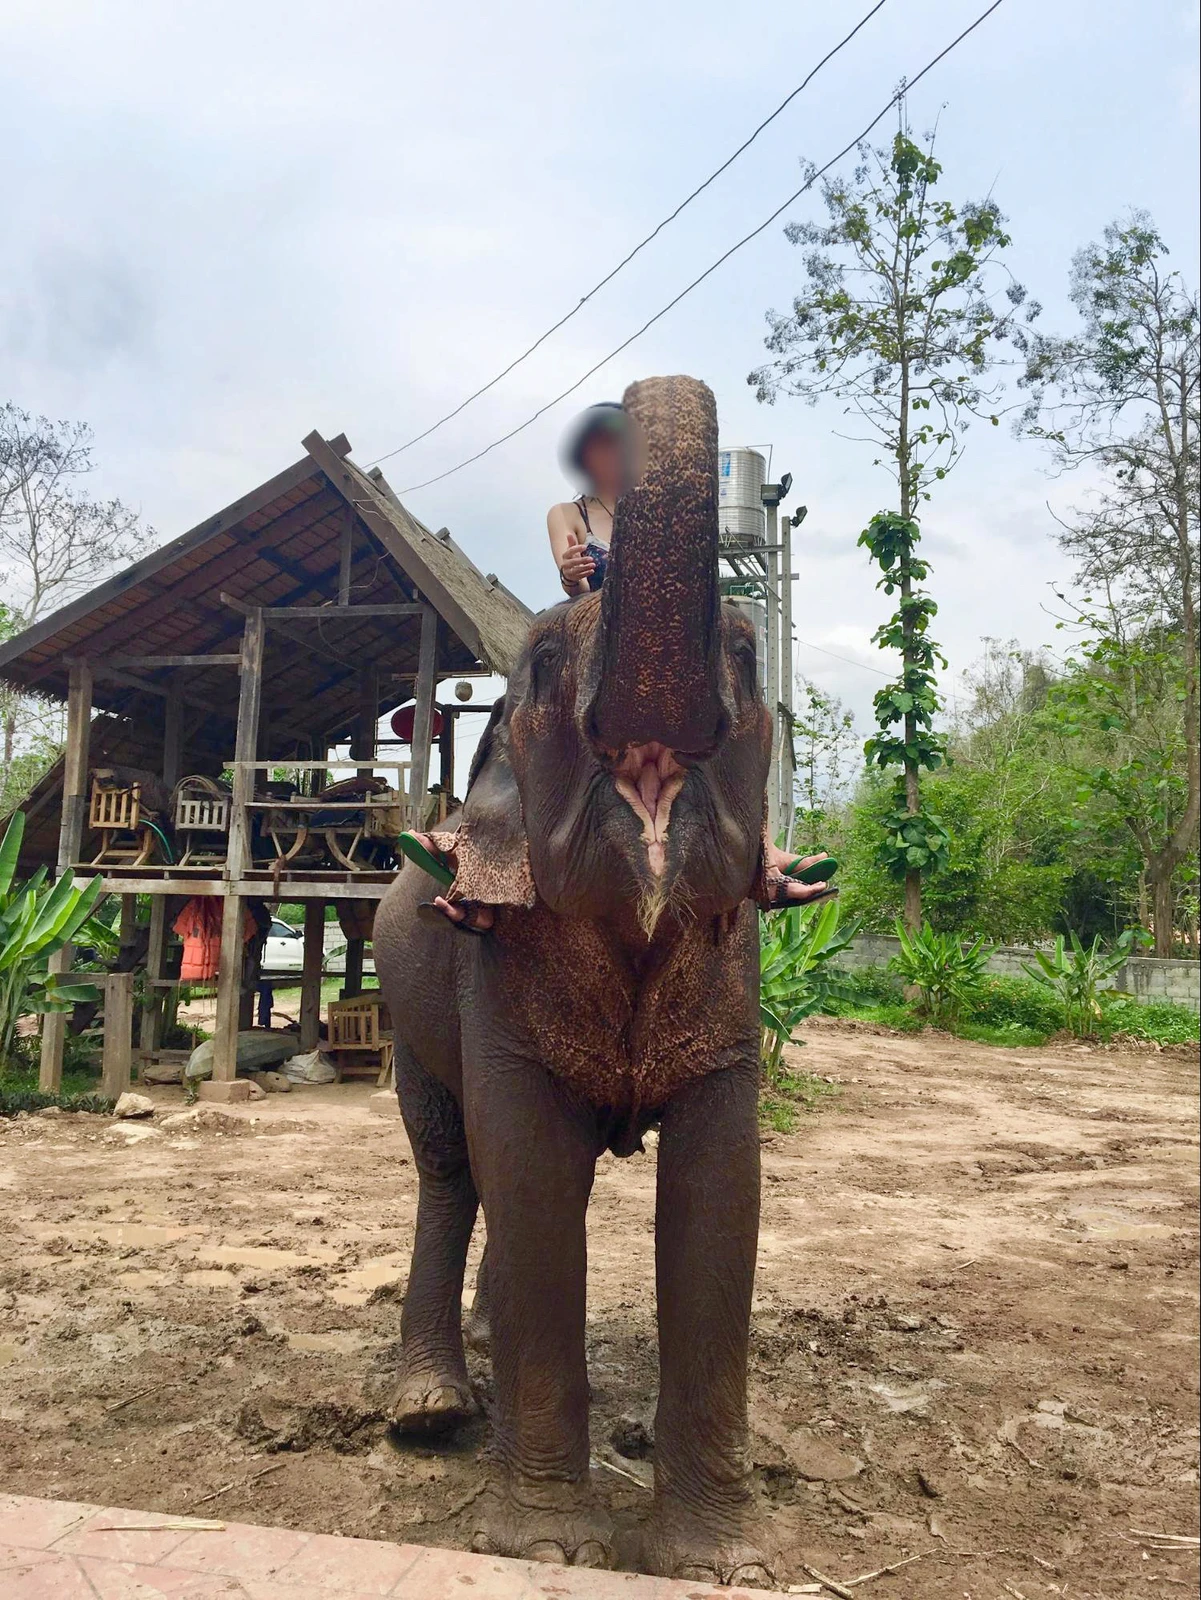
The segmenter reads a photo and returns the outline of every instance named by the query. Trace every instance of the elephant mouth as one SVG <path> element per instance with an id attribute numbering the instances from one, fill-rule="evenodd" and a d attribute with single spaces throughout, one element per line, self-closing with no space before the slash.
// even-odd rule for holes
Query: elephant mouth
<path id="1" fill-rule="evenodd" d="M 618 794 L 631 808 L 641 824 L 641 838 L 647 849 L 650 870 L 655 877 L 662 877 L 666 869 L 666 845 L 672 805 L 684 785 L 686 770 L 676 759 L 672 750 L 657 742 L 629 746 L 620 756 L 614 758 L 613 777 Z"/>

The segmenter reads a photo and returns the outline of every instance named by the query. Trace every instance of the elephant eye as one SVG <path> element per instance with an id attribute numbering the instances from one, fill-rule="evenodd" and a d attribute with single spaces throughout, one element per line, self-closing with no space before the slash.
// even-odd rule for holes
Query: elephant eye
<path id="1" fill-rule="evenodd" d="M 735 661 L 745 685 L 753 690 L 757 672 L 757 651 L 754 642 L 745 638 L 739 638 L 735 643 L 733 651 Z"/>
<path id="2" fill-rule="evenodd" d="M 561 658 L 561 649 L 556 641 L 546 640 L 539 643 L 532 652 L 530 665 L 532 689 L 536 698 L 545 692 L 552 684 L 556 676 Z"/>

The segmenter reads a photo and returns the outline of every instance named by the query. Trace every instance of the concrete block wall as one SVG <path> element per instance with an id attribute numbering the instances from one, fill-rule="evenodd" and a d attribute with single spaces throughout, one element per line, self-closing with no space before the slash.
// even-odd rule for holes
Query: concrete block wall
<path id="1" fill-rule="evenodd" d="M 1141 1001 L 1171 1001 L 1201 1012 L 1201 964 L 1185 960 L 1169 960 L 1142 956 L 1131 959 L 1116 975 L 1110 986 L 1131 994 Z M 877 934 L 861 934 L 839 958 L 839 965 L 848 969 L 886 966 L 899 950 L 899 942 L 895 937 Z M 1024 965 L 1034 965 L 1034 952 L 1031 948 L 1000 946 L 992 953 L 986 970 L 1008 976 L 1025 976 Z"/>

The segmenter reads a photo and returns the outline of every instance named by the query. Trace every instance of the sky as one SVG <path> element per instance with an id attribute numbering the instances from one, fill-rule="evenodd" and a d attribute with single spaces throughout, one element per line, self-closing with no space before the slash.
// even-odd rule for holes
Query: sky
<path id="1" fill-rule="evenodd" d="M 739 143 L 870 6 L 680 0 L 587 6 L 537 0 L 431 6 L 348 0 L 335 11 L 307 0 L 105 0 L 7 0 L 0 66 L 0 140 L 7 151 L 4 266 L 0 276 L 0 400 L 92 425 L 99 468 L 92 487 L 136 506 L 162 539 L 176 536 L 298 458 L 307 431 L 346 432 L 364 465 L 421 431 L 502 367 L 569 308 Z M 891 0 L 719 181 L 530 360 L 426 441 L 383 463 L 390 482 L 427 526 L 448 526 L 474 559 L 537 608 L 559 597 L 544 530 L 547 506 L 569 493 L 557 463 L 558 440 L 575 410 L 651 373 L 690 372 L 716 391 L 723 445 L 767 444 L 810 514 L 797 538 L 797 667 L 869 725 L 871 697 L 889 664 L 869 642 L 887 607 L 856 535 L 892 494 L 870 448 L 847 441 L 838 403 L 759 405 L 745 377 L 762 359 L 766 309 L 787 307 L 802 281 L 801 252 L 784 238 L 784 221 L 821 217 L 820 198 L 808 195 L 567 401 L 483 460 L 429 488 L 406 492 L 507 432 L 585 372 L 798 187 L 801 158 L 825 162 L 983 8 L 986 0 Z M 943 191 L 954 201 L 993 195 L 1010 221 L 1009 268 L 1045 306 L 1042 327 L 1069 332 L 1068 274 L 1072 253 L 1131 205 L 1150 210 L 1188 281 L 1198 281 L 1198 8 L 1184 0 L 1008 0 L 909 96 L 914 131 L 938 122 Z M 950 696 L 988 637 L 1052 645 L 1051 586 L 1069 578 L 1048 505 L 1065 511 L 1080 485 L 1050 479 L 1041 450 L 1001 429 L 974 428 L 963 461 L 923 514 Z"/>

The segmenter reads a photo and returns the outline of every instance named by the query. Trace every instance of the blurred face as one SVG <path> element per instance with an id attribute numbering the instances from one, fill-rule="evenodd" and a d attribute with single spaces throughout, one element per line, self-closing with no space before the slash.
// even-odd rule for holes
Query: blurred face
<path id="1" fill-rule="evenodd" d="M 581 452 L 580 461 L 595 493 L 601 498 L 611 502 L 622 492 L 624 471 L 624 453 L 622 439 L 616 431 L 598 430 L 589 438 Z"/>

